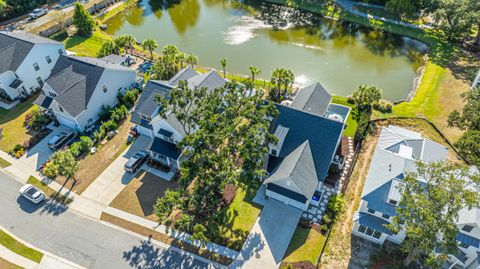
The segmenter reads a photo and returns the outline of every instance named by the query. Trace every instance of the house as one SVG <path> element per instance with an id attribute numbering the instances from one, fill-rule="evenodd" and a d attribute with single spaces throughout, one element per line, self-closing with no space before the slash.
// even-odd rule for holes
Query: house
<path id="1" fill-rule="evenodd" d="M 27 33 L 21 32 L 0 32 L 0 97 L 6 99 L 12 100 L 22 96 L 29 96 L 35 89 L 39 89 L 43 86 L 44 82 L 49 76 L 59 56 L 65 54 L 65 49 L 63 44 L 50 39 Z"/>
<path id="2" fill-rule="evenodd" d="M 115 106 L 118 102 L 117 96 L 119 92 L 124 91 L 129 88 L 134 84 L 136 77 L 135 71 L 119 65 L 108 63 L 100 59 L 83 57 L 67 56 L 61 55 L 53 69 L 50 76 L 46 81 L 42 89 L 42 93 L 35 102 L 39 106 L 49 110 L 57 120 L 61 124 L 78 131 L 83 131 L 88 127 L 92 126 L 98 119 L 103 106 Z"/>
<path id="3" fill-rule="evenodd" d="M 115 54 L 111 54 L 101 58 L 100 59 L 108 63 L 121 65 L 127 67 L 131 65 L 135 61 L 129 56 L 124 56 Z"/>
<path id="4" fill-rule="evenodd" d="M 277 105 L 280 116 L 272 121 L 271 131 L 278 139 L 278 143 L 269 145 L 269 154 L 267 158 L 267 171 L 269 175 L 264 182 L 266 189 L 266 196 L 302 210 L 307 210 L 316 191 L 320 191 L 331 166 L 340 143 L 345 124 L 344 120 L 331 119 L 327 116 L 332 114 L 330 106 L 344 109 L 341 119 L 346 119 L 350 111 L 347 107 L 331 104 L 332 97 L 319 82 L 303 88 L 299 91 L 289 106 Z"/>
<path id="5" fill-rule="evenodd" d="M 384 226 L 389 224 L 392 216 L 396 215 L 396 208 L 399 202 L 401 196 L 399 189 L 406 174 L 416 171 L 416 162 L 421 161 L 426 163 L 433 162 L 446 161 L 448 150 L 445 146 L 425 138 L 421 134 L 396 126 L 391 125 L 387 127 L 382 127 L 381 133 L 372 159 L 362 193 L 360 207 L 354 218 L 354 224 L 352 233 L 366 239 L 377 243 L 382 244 L 387 240 L 397 244 L 401 243 L 406 236 L 403 232 L 394 234 Z"/>
<path id="6" fill-rule="evenodd" d="M 202 74 L 197 73 L 194 69 L 189 67 L 179 71 L 177 74 L 168 81 L 150 80 L 145 87 L 140 97 L 132 116 L 131 121 L 136 124 L 135 129 L 142 135 L 150 137 L 152 141 L 147 149 L 151 159 L 174 170 L 179 169 L 182 157 L 181 150 L 176 146 L 187 134 L 190 130 L 177 119 L 173 113 L 167 112 L 165 119 L 159 115 L 160 108 L 156 99 L 156 95 L 168 96 L 170 90 L 178 86 L 179 81 L 186 81 L 189 87 L 206 87 L 209 91 L 223 86 L 228 82 L 219 75 L 213 71 Z"/>

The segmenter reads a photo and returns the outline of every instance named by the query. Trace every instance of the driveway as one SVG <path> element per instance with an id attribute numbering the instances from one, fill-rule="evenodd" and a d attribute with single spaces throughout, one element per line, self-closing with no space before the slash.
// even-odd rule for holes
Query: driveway
<path id="1" fill-rule="evenodd" d="M 255 269 L 260 268 L 264 269 L 273 268 L 277 268 L 284 256 L 302 213 L 302 211 L 272 199 L 264 201 L 264 207 L 261 212 L 259 217 L 245 243 L 240 254 L 235 261 L 229 268 L 236 268 Z"/>
<path id="2" fill-rule="evenodd" d="M 52 214 L 45 210 L 45 205 L 34 205 L 18 195 L 18 190 L 22 185 L 7 174 L 0 171 L 0 225 L 23 240 L 54 254 L 90 269 L 110 269 L 135 268 L 139 269 L 168 268 L 215 268 L 205 260 L 166 245 L 162 245 L 145 237 L 139 237 L 90 219 L 74 214 L 67 210 L 59 214 Z"/>
<path id="3" fill-rule="evenodd" d="M 26 152 L 23 156 L 14 162 L 11 163 L 13 164 L 5 169 L 23 180 L 27 180 L 31 175 L 33 175 L 40 169 L 41 165 L 48 161 L 49 157 L 53 152 L 48 146 L 48 141 L 52 138 L 57 134 L 64 131 L 72 131 L 69 129 L 61 125 L 59 127 L 55 127 L 51 124 L 47 127 L 53 131 L 47 136 L 39 142 L 31 149 Z"/>
<path id="4" fill-rule="evenodd" d="M 88 199 L 105 206 L 110 204 L 111 202 L 133 178 L 135 174 L 125 172 L 124 167 L 130 157 L 138 151 L 145 150 L 150 142 L 150 138 L 143 136 L 139 136 L 132 144 L 132 145 L 107 167 L 89 187 L 82 193 L 81 197 Z"/>

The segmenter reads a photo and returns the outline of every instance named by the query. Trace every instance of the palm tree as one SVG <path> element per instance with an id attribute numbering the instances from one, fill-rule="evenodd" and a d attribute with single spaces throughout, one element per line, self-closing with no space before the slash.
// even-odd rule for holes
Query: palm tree
<path id="1" fill-rule="evenodd" d="M 127 34 L 124 37 L 125 41 L 124 39 L 125 48 L 124 46 L 125 51 L 129 50 L 131 55 L 133 50 L 133 49 L 136 42 L 135 38 L 131 35 Z"/>
<path id="2" fill-rule="evenodd" d="M 226 72 L 227 60 L 226 58 L 222 58 L 220 61 L 220 63 L 222 67 L 223 70 L 224 78 L 226 78 Z"/>
<path id="3" fill-rule="evenodd" d="M 250 66 L 249 69 L 251 75 L 251 79 L 254 84 L 255 80 L 255 76 L 259 75 L 261 72 L 261 71 L 258 67 L 254 66 Z"/>
<path id="4" fill-rule="evenodd" d="M 294 80 L 294 75 L 292 71 L 288 69 L 283 69 L 282 72 L 282 82 L 284 86 L 284 90 L 282 94 L 283 97 L 285 97 L 288 91 L 288 89 L 292 87 Z"/>
<path id="5" fill-rule="evenodd" d="M 293 84 L 294 80 L 294 75 L 292 71 L 288 69 L 280 68 L 276 68 L 272 73 L 271 79 L 271 83 L 273 87 L 270 92 L 270 96 L 273 100 L 277 102 L 281 102 L 282 100 L 286 95 L 289 89 Z M 282 87 L 283 85 L 283 91 L 281 91 Z"/>
<path id="6" fill-rule="evenodd" d="M 151 38 L 146 38 L 142 43 L 142 48 L 149 51 L 150 53 L 150 57 L 153 61 L 153 49 L 154 51 L 157 47 L 158 49 L 158 44 L 155 40 Z"/>
<path id="7" fill-rule="evenodd" d="M 186 59 L 187 57 L 185 53 L 179 52 L 181 53 L 176 54 L 175 57 L 175 61 L 179 64 L 181 69 L 185 68 L 184 67 L 184 63 L 185 65 Z"/>
<path id="8" fill-rule="evenodd" d="M 192 67 L 190 68 L 195 68 L 195 67 L 198 63 L 199 62 L 199 58 L 195 55 L 194 54 L 190 54 L 186 56 L 188 57 L 187 58 L 186 60 L 187 64 L 188 64 Z"/>

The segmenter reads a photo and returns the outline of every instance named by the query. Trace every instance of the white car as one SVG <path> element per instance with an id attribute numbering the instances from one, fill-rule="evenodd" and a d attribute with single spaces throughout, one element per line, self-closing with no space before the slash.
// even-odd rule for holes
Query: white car
<path id="1" fill-rule="evenodd" d="M 43 201 L 46 197 L 44 193 L 42 191 L 35 187 L 29 184 L 25 184 L 27 185 L 22 186 L 19 191 L 22 196 L 34 203 L 37 204 Z"/>
<path id="2" fill-rule="evenodd" d="M 48 9 L 46 8 L 36 8 L 38 9 L 34 9 L 32 13 L 30 13 L 30 17 L 34 19 L 38 18 L 47 14 L 48 13 Z"/>

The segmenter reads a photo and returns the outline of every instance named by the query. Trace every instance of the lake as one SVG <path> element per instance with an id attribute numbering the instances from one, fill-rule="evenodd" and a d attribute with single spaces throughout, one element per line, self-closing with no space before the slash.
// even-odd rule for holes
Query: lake
<path id="1" fill-rule="evenodd" d="M 228 59 L 227 72 L 248 74 L 248 67 L 253 64 L 262 70 L 260 77 L 269 79 L 272 71 L 278 67 L 291 69 L 296 77 L 296 83 L 303 85 L 318 81 L 332 93 L 339 95 L 349 95 L 358 84 L 376 85 L 383 89 L 385 98 L 395 101 L 405 98 L 411 90 L 418 68 L 424 64 L 423 56 L 427 48 L 424 44 L 413 39 L 367 28 L 352 23 L 329 20 L 316 15 L 291 8 L 257 1 L 246 2 L 211 0 L 187 0 L 169 1 L 141 0 L 138 5 L 115 17 L 107 23 L 109 34 L 131 34 L 140 41 L 148 37 L 156 39 L 160 46 L 171 44 L 175 45 L 182 51 L 196 54 L 200 59 L 200 65 L 220 69 L 220 58 Z"/>

